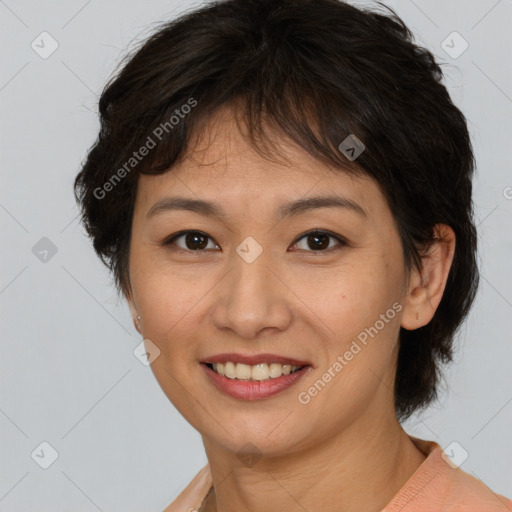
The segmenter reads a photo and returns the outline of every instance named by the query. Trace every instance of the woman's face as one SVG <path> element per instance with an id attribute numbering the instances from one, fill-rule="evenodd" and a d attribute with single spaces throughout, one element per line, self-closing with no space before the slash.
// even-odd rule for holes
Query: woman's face
<path id="1" fill-rule="evenodd" d="M 151 366 L 161 388 L 184 417 L 207 439 L 235 453 L 249 442 L 264 454 L 283 454 L 311 446 L 357 426 L 360 433 L 369 432 L 380 419 L 394 414 L 392 393 L 401 318 L 405 310 L 405 273 L 400 239 L 391 212 L 375 181 L 369 178 L 351 178 L 347 174 L 327 168 L 294 145 L 281 145 L 291 164 L 271 162 L 255 153 L 240 133 L 228 109 L 221 111 L 211 126 L 210 139 L 202 139 L 189 158 L 161 176 L 140 175 L 133 220 L 130 253 L 131 308 L 141 316 L 142 335 L 161 351 Z M 267 354 L 276 359 L 301 361 L 308 364 L 293 383 L 286 376 L 259 382 L 243 382 L 234 390 L 233 380 L 217 374 L 215 380 L 204 362 L 217 355 L 230 353 L 229 359 Z M 210 202 L 222 213 L 221 217 L 189 210 L 161 207 L 150 212 L 154 204 L 171 197 Z M 314 197 L 341 197 L 357 205 L 290 209 L 282 216 L 286 205 Z M 165 244 L 176 232 L 200 231 L 204 236 L 179 236 L 171 243 Z M 265 366 L 249 367 L 250 375 L 265 375 Z M 214 381 L 227 382 L 228 392 L 219 388 Z M 283 382 L 279 392 L 270 395 L 269 389 Z M 247 367 L 239 366 L 239 376 L 247 375 Z M 274 364 L 268 370 L 287 372 Z M 327 231 L 334 236 L 318 234 L 315 230 Z"/>

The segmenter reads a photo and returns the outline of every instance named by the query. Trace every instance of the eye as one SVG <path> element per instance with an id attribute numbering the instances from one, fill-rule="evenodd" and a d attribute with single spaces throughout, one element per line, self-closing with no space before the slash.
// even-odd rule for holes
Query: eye
<path id="1" fill-rule="evenodd" d="M 178 245 L 179 249 L 185 252 L 199 251 L 200 252 L 205 249 L 206 249 L 208 244 L 207 241 L 210 237 L 204 233 L 199 231 L 184 231 L 173 235 L 162 243 L 163 246 L 176 245 L 176 240 L 183 239 L 184 247 Z"/>
<path id="2" fill-rule="evenodd" d="M 329 239 L 333 239 L 338 241 L 339 245 L 343 246 L 347 245 L 346 241 L 338 235 L 335 235 L 326 231 L 319 230 L 316 230 L 303 234 L 294 245 L 294 246 L 298 245 L 301 240 L 305 239 L 305 243 L 306 249 L 302 248 L 298 248 L 301 250 L 305 250 L 308 252 L 330 252 L 334 247 L 330 247 L 330 243 Z M 311 250 L 308 250 L 308 247 L 311 247 Z"/>
<path id="3" fill-rule="evenodd" d="M 301 235 L 293 245 L 293 247 L 297 246 L 301 240 L 305 239 L 305 247 L 299 247 L 299 250 L 303 250 L 307 252 L 330 252 L 333 248 L 330 244 L 329 239 L 337 241 L 339 246 L 344 246 L 348 244 L 342 237 L 323 230 L 313 230 Z M 183 231 L 173 235 L 165 240 L 161 245 L 168 246 L 176 245 L 181 252 L 191 252 L 195 251 L 200 252 L 208 249 L 208 239 L 214 240 L 208 235 L 199 231 Z M 176 244 L 181 238 L 184 245 Z M 220 247 L 214 243 L 213 249 Z"/>

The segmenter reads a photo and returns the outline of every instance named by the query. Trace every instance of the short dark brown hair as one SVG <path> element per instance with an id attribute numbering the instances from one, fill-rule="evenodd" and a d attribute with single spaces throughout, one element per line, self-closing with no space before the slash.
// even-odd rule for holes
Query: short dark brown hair
<path id="1" fill-rule="evenodd" d="M 81 211 L 81 218 L 99 256 L 112 272 L 117 290 L 129 298 L 129 247 L 138 173 L 155 174 L 166 172 L 185 155 L 192 133 L 198 133 L 220 105 L 243 105 L 251 142 L 260 151 L 258 142 L 276 140 L 276 133 L 288 137 L 314 157 L 345 172 L 369 175 L 378 182 L 398 225 L 407 269 L 422 268 L 421 253 L 435 238 L 434 226 L 440 222 L 451 226 L 456 236 L 455 254 L 442 300 L 431 322 L 413 331 L 401 328 L 395 387 L 395 410 L 400 421 L 436 400 L 442 364 L 452 360 L 454 337 L 473 303 L 479 280 L 476 258 L 477 236 L 473 220 L 472 185 L 474 158 L 465 117 L 453 103 L 442 81 L 443 74 L 432 53 L 414 43 L 411 32 L 393 10 L 377 2 L 390 12 L 358 8 L 339 0 L 224 0 L 211 2 L 162 25 L 124 60 L 122 69 L 106 85 L 99 100 L 100 132 L 75 180 L 74 192 Z M 340 143 L 353 134 L 366 145 L 364 151 L 353 161 L 338 148 Z"/>

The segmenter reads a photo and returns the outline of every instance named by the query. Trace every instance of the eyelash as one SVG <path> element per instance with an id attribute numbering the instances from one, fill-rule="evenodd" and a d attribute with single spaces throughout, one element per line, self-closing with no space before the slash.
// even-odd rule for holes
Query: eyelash
<path id="1" fill-rule="evenodd" d="M 323 235 L 333 238 L 339 242 L 339 246 L 321 250 L 299 250 L 301 251 L 316 254 L 326 253 L 329 254 L 334 250 L 336 250 L 347 245 L 347 242 L 340 236 L 325 230 L 314 229 L 300 235 L 293 244 L 294 247 L 300 240 L 312 234 Z M 161 245 L 167 247 L 173 245 L 177 239 L 188 234 L 197 234 L 205 237 L 213 241 L 213 238 L 203 232 L 195 230 L 184 230 L 186 231 L 181 231 L 172 235 L 163 241 Z M 184 249 L 179 247 L 174 250 L 180 253 L 195 253 L 197 254 L 208 251 L 208 249 L 200 249 L 196 250 Z"/>

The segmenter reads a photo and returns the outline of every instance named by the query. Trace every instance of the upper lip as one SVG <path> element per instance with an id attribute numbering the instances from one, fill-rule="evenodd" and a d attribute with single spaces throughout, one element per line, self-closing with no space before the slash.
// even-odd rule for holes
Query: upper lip
<path id="1" fill-rule="evenodd" d="M 222 353 L 205 358 L 201 362 L 208 364 L 217 363 L 225 363 L 229 361 L 236 363 L 240 363 L 250 365 L 254 365 L 264 363 L 268 364 L 273 363 L 288 364 L 294 366 L 300 366 L 311 365 L 311 363 L 285 356 L 267 353 L 251 355 L 247 355 L 234 353 Z"/>

